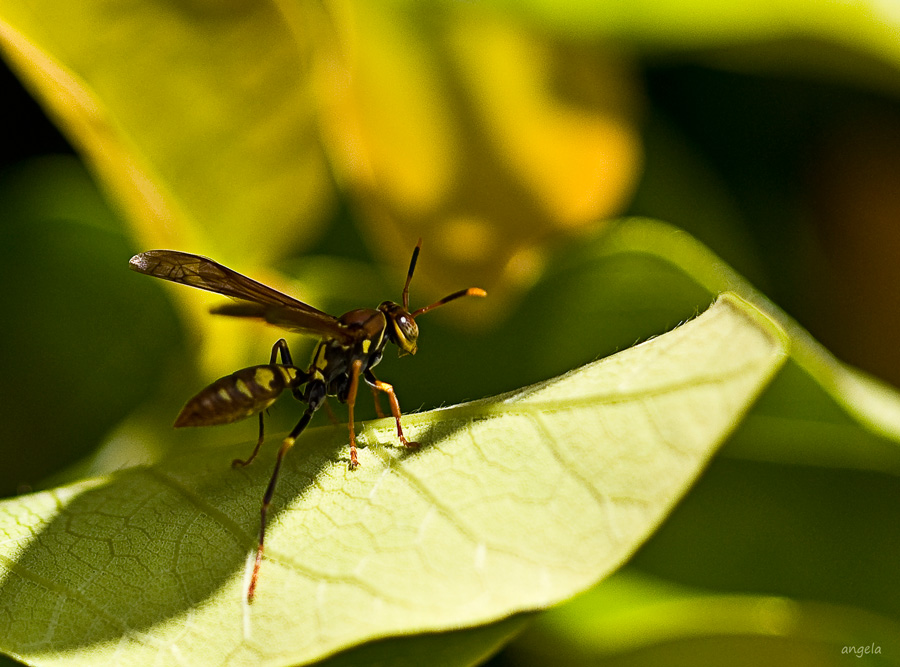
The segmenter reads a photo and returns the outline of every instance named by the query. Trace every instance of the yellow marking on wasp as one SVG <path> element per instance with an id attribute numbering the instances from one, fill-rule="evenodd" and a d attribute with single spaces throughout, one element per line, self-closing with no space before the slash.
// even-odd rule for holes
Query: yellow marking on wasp
<path id="1" fill-rule="evenodd" d="M 235 387 L 237 391 L 249 398 L 255 398 L 251 390 L 244 381 L 240 379 L 235 379 Z"/>
<path id="2" fill-rule="evenodd" d="M 287 368 L 279 366 L 278 369 L 281 373 L 285 384 L 289 384 L 296 379 L 297 375 L 297 371 L 292 368 Z"/>
<path id="3" fill-rule="evenodd" d="M 362 351 L 365 355 L 366 354 L 368 353 L 371 346 L 371 340 L 367 339 L 366 339 L 361 342 Z"/>
<path id="4" fill-rule="evenodd" d="M 218 390 L 217 395 L 225 402 L 231 402 L 232 400 L 231 396 L 227 389 L 223 388 Z"/>
<path id="5" fill-rule="evenodd" d="M 275 379 L 275 376 L 272 370 L 268 368 L 258 368 L 255 372 L 254 377 L 254 381 L 259 385 L 263 387 L 270 387 Z"/>
<path id="6" fill-rule="evenodd" d="M 402 341 L 406 341 L 407 339 L 402 330 L 398 325 L 394 322 L 392 326 L 396 335 L 397 335 L 398 339 Z"/>
<path id="7" fill-rule="evenodd" d="M 324 344 L 320 344 L 315 354 L 314 361 L 314 366 L 318 369 L 323 368 L 327 366 L 327 362 L 326 357 L 327 349 Z"/>

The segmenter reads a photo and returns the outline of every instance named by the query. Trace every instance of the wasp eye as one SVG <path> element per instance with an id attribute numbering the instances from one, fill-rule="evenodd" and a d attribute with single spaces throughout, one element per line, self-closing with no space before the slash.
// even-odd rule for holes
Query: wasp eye
<path id="1" fill-rule="evenodd" d="M 410 341 L 414 341 L 418 335 L 418 328 L 414 320 L 410 316 L 402 315 L 396 319 L 397 325 L 403 337 Z"/>
<path id="2" fill-rule="evenodd" d="M 386 301 L 381 303 L 378 308 L 386 316 L 388 328 L 387 334 L 392 342 L 400 348 L 400 355 L 416 353 L 416 343 L 419 331 L 414 317 L 402 306 L 393 302 Z"/>

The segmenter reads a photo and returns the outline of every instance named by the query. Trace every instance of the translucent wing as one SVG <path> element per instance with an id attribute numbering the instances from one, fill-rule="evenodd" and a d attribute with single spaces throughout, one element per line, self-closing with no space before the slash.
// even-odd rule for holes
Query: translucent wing
<path id="1" fill-rule="evenodd" d="M 232 316 L 262 319 L 284 328 L 343 342 L 351 342 L 356 337 L 334 317 L 272 288 L 249 278 L 210 259 L 198 255 L 170 250 L 152 250 L 133 256 L 129 263 L 131 269 L 141 273 L 238 299 L 244 303 L 229 304 L 213 309 L 214 313 Z"/>
<path id="2" fill-rule="evenodd" d="M 245 301 L 234 303 L 227 303 L 211 308 L 212 313 L 226 316 L 259 319 L 284 329 L 318 336 L 320 338 L 334 340 L 344 345 L 349 345 L 359 340 L 365 333 L 361 328 L 351 329 L 343 325 L 330 315 L 325 315 L 330 321 L 324 321 L 320 315 L 298 310 L 291 307 L 260 304 Z"/>

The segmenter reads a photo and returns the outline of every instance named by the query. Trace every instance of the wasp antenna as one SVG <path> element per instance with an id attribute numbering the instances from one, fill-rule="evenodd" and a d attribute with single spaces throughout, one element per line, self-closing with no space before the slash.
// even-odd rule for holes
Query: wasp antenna
<path id="1" fill-rule="evenodd" d="M 405 284 L 402 293 L 402 301 L 404 309 L 408 310 L 409 287 L 415 268 L 422 243 L 422 238 L 419 238 L 418 242 L 413 252 L 411 259 Z"/>
<path id="2" fill-rule="evenodd" d="M 487 297 L 487 292 L 480 288 L 473 287 L 455 292 L 429 305 L 415 311 L 410 315 L 414 318 L 422 314 L 452 301 L 465 296 L 470 296 Z"/>

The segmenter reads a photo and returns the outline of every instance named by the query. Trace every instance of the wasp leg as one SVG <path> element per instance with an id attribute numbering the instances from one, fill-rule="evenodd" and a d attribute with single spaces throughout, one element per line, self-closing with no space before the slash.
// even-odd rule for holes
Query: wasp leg
<path id="1" fill-rule="evenodd" d="M 324 408 L 325 406 L 327 416 L 329 420 L 333 426 L 338 426 L 339 422 L 335 413 L 328 401 L 326 400 L 324 403 Z"/>
<path id="2" fill-rule="evenodd" d="M 419 447 L 419 443 L 407 440 L 403 433 L 401 423 L 401 413 L 398 400 L 392 385 L 377 379 L 374 375 L 371 370 L 367 370 L 364 375 L 366 382 L 375 389 L 388 395 L 392 413 L 396 422 L 398 438 L 405 447 L 412 448 Z"/>
<path id="3" fill-rule="evenodd" d="M 274 468 L 269 482 L 263 497 L 260 513 L 260 528 L 258 544 L 253 570 L 247 592 L 247 599 L 248 603 L 253 601 L 264 551 L 264 545 L 267 513 L 272 501 L 283 459 L 286 454 L 293 446 L 296 440 L 309 423 L 313 415 L 321 404 L 321 399 L 317 400 L 312 400 L 300 420 L 283 442 L 278 452 Z"/>
<path id="4" fill-rule="evenodd" d="M 264 441 L 264 413 L 262 410 L 258 415 L 258 421 L 259 425 L 258 438 L 257 442 L 250 456 L 245 460 L 237 458 L 233 460 L 231 464 L 233 468 L 243 467 L 249 465 L 257 456 Z"/>
<path id="5" fill-rule="evenodd" d="M 291 355 L 285 339 L 281 338 L 273 345 L 270 360 L 270 365 L 274 365 L 276 360 L 276 354 L 280 353 L 283 365 L 289 366 L 293 366 Z"/>
<path id="6" fill-rule="evenodd" d="M 380 401 L 380 394 L 378 389 L 374 385 L 369 384 L 372 391 L 376 414 L 379 419 L 383 418 L 386 416 L 382 408 Z"/>
<path id="7" fill-rule="evenodd" d="M 358 465 L 355 436 L 354 409 L 362 366 L 362 361 L 358 359 L 352 362 L 350 371 L 350 381 L 347 399 L 349 418 L 348 422 L 350 442 L 350 469 L 355 469 Z"/>
<path id="8" fill-rule="evenodd" d="M 264 416 L 262 410 L 258 417 L 259 425 L 257 442 L 252 453 L 246 460 L 238 459 L 234 459 L 231 464 L 233 468 L 244 467 L 250 464 L 257 456 L 264 441 Z M 283 365 L 289 366 L 293 365 L 290 353 L 285 339 L 281 338 L 272 346 L 269 365 L 275 365 L 278 354 L 280 353 Z M 302 394 L 298 396 L 299 388 L 296 386 L 291 388 L 294 396 L 302 400 Z"/>

